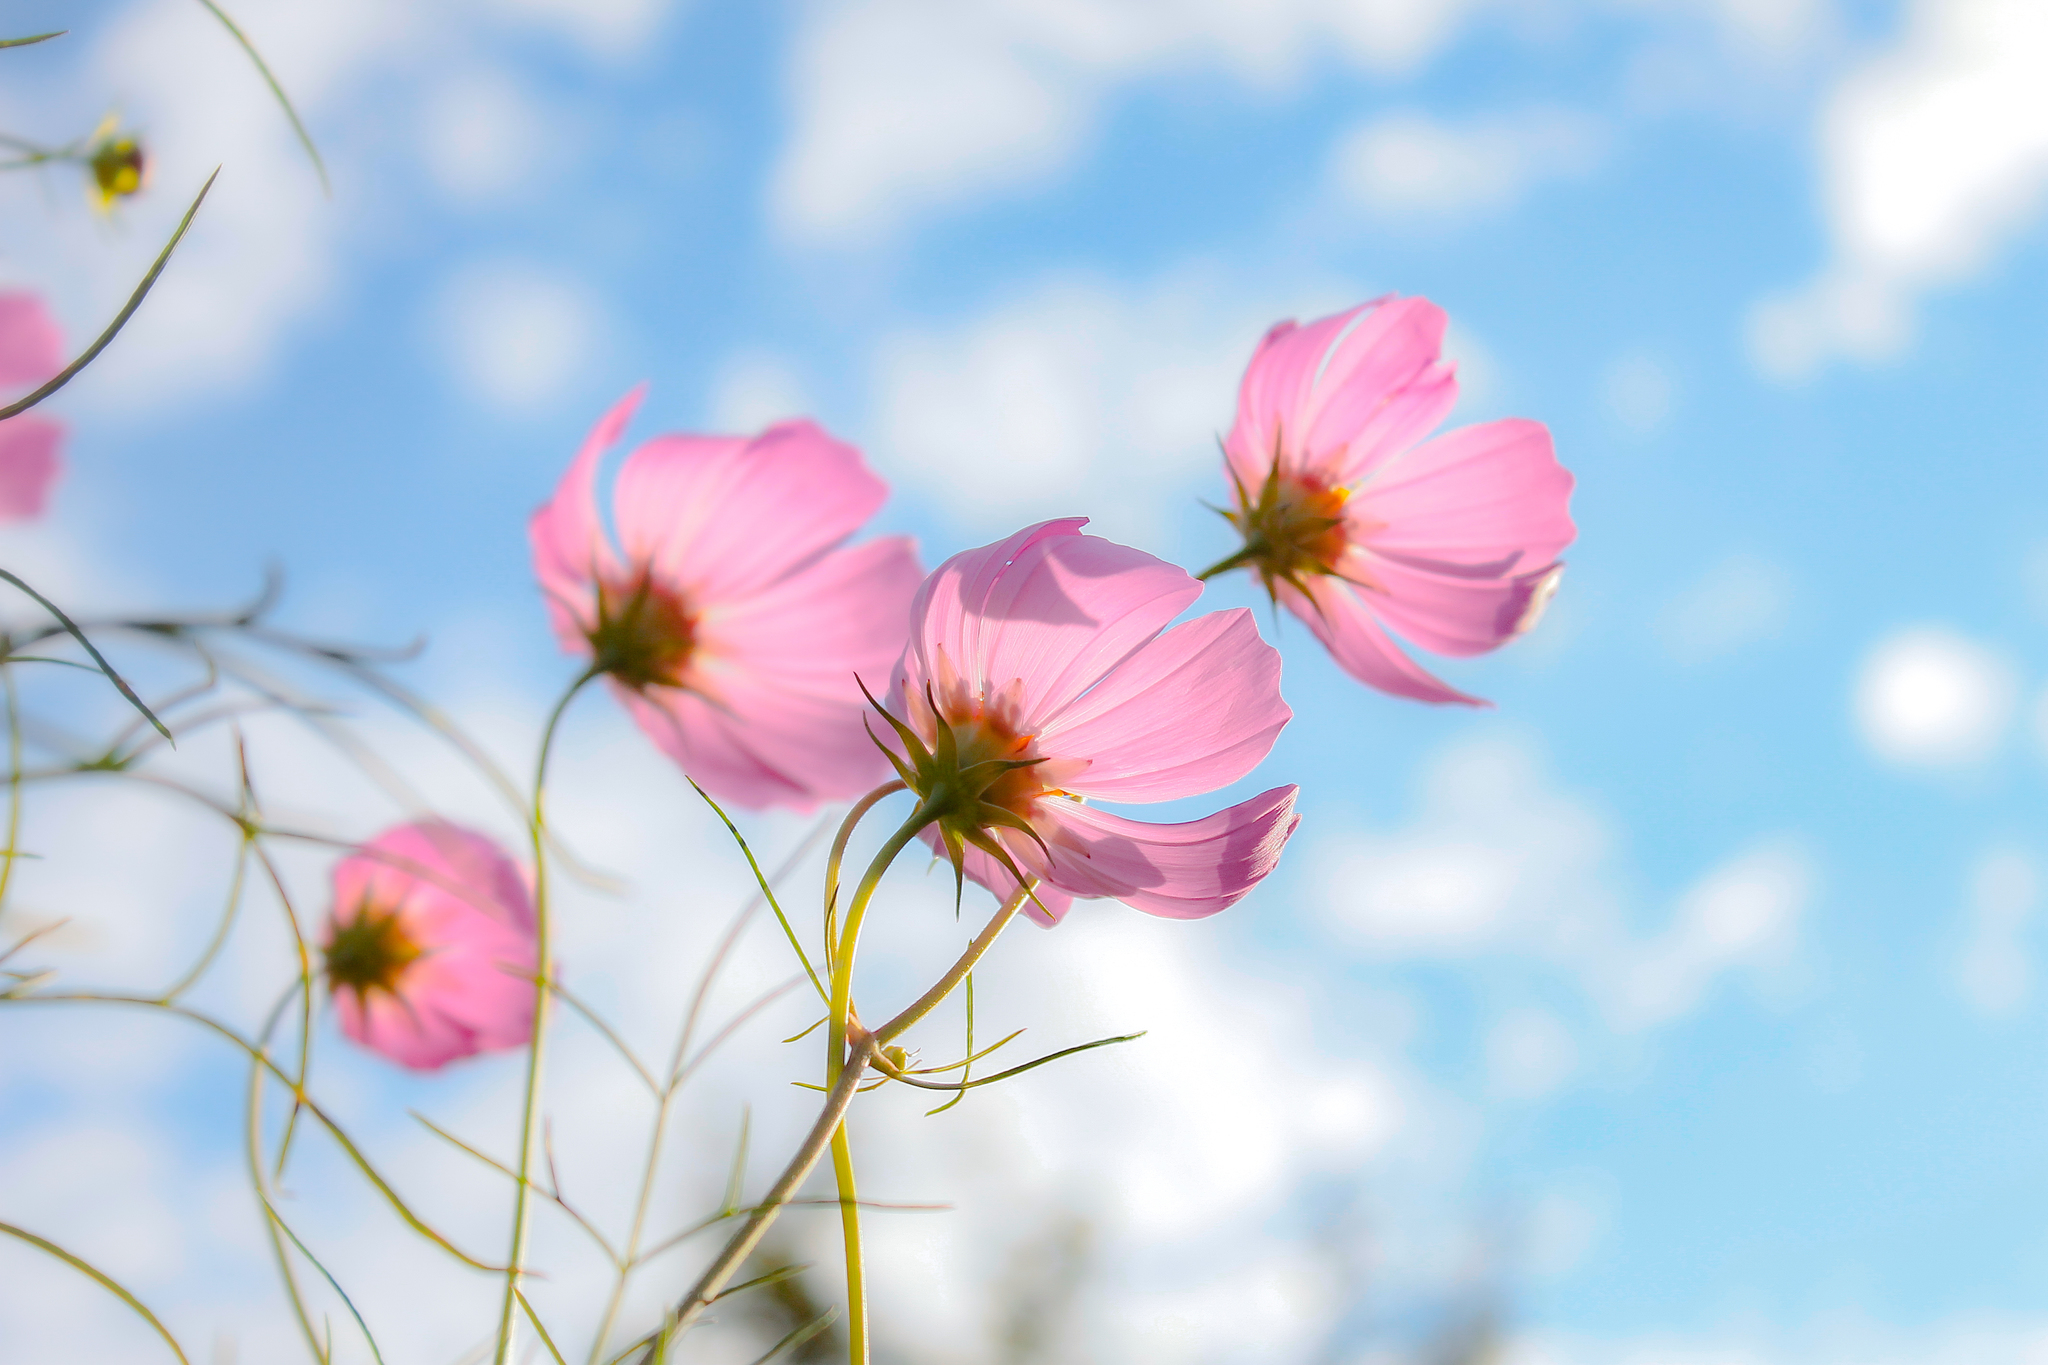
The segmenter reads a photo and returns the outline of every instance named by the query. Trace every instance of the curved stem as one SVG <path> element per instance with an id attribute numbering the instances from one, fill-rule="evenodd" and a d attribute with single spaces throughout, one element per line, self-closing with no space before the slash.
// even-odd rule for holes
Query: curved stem
<path id="1" fill-rule="evenodd" d="M 776 1217 L 813 1170 L 835 1135 L 877 1048 L 872 1037 L 863 1037 L 850 1050 L 824 1106 L 805 1140 L 774 1185 L 680 1303 L 663 1329 L 663 1336 L 669 1340 L 690 1329 L 760 1242 Z"/>
<path id="2" fill-rule="evenodd" d="M 496 1365 L 504 1365 L 511 1359 L 518 1303 L 518 1283 L 522 1273 L 528 1233 L 530 1176 L 545 1058 L 546 1019 L 550 1002 L 550 929 L 546 868 L 547 845 L 544 804 L 547 769 L 555 734 L 572 699 L 599 673 L 594 667 L 580 674 L 557 702 L 546 720 L 537 757 L 529 826 L 534 859 L 534 891 L 536 975 L 532 1030 L 529 1046 L 516 1173 L 512 1233 L 495 1355 Z"/>
<path id="3" fill-rule="evenodd" d="M 827 1037 L 827 1087 L 834 1087 L 841 1078 L 842 1062 L 854 1040 L 849 1036 L 852 973 L 864 914 L 887 868 L 930 821 L 930 812 L 922 802 L 909 818 L 883 843 L 862 878 L 850 903 L 831 965 L 831 1027 Z M 847 1282 L 849 1357 L 851 1365 L 868 1365 L 868 1353 L 865 1292 L 856 1186 L 849 1141 L 843 1118 L 831 1141 L 841 1211 Z M 857 815 L 889 793 L 886 785 L 854 808 L 835 842 L 834 853 L 840 855 Z M 828 898 L 836 899 L 836 865 L 828 869 Z"/>
<path id="4" fill-rule="evenodd" d="M 848 1365 L 868 1365 L 870 1357 L 867 1326 L 867 1306 L 856 1181 L 846 1122 L 843 1118 L 831 1142 L 835 1181 L 839 1200 L 846 1269 L 848 1316 Z"/>
<path id="5" fill-rule="evenodd" d="M 860 799 L 849 811 L 841 823 L 828 852 L 825 877 L 824 935 L 828 971 L 832 970 L 837 947 L 835 930 L 841 866 L 845 850 L 853 830 L 868 811 L 886 797 L 908 789 L 904 782 L 897 780 L 884 784 Z"/>
<path id="6" fill-rule="evenodd" d="M 965 978 L 1030 896 L 1031 887 L 1021 888 L 999 908 L 988 924 L 946 974 L 916 1001 L 875 1032 L 876 1041 L 883 1044 L 889 1043 L 918 1022 L 934 1008 Z"/>

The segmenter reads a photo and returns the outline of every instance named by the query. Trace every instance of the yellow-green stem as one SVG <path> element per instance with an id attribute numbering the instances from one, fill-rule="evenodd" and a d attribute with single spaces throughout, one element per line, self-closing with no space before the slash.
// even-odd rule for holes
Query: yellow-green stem
<path id="1" fill-rule="evenodd" d="M 506 1365 L 512 1356 L 518 1296 L 528 1233 L 530 1176 L 544 1066 L 547 1011 L 550 1003 L 550 926 L 546 869 L 545 786 L 549 756 L 558 726 L 571 701 L 598 672 L 586 669 L 568 688 L 552 710 L 545 725 L 538 753 L 529 825 L 534 862 L 535 962 L 535 997 L 523 1102 L 510 1251 L 507 1258 L 506 1281 L 496 1342 L 495 1365 Z"/>
<path id="2" fill-rule="evenodd" d="M 831 1026 L 827 1040 L 826 1086 L 829 1092 L 840 1079 L 842 1061 L 854 1043 L 848 1032 L 851 1019 L 851 980 L 861 926 L 868 906 L 886 870 L 931 818 L 922 802 L 909 818 L 889 837 L 870 864 L 850 901 L 832 963 L 831 996 Z M 851 1365 L 867 1365 L 868 1357 L 864 1280 L 854 1172 L 844 1118 L 832 1136 L 832 1151 L 839 1198 L 846 1260 L 848 1327 Z M 851 832 L 851 815 L 842 831 Z M 828 883 L 836 900 L 836 882 Z M 837 850 L 843 850 L 843 842 L 836 840 Z"/>
<path id="3" fill-rule="evenodd" d="M 1020 888 L 1000 908 L 951 969 L 920 998 L 875 1032 L 876 1042 L 886 1045 L 918 1022 L 949 995 L 969 973 L 1030 896 L 1031 888 Z"/>

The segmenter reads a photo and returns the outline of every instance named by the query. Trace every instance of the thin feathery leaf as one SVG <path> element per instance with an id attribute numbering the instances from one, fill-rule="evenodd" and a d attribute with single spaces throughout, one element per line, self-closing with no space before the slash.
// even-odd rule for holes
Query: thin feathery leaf
<path id="1" fill-rule="evenodd" d="M 515 1285 L 513 1292 L 518 1303 L 535 1329 L 541 1341 L 558 1365 L 566 1365 L 565 1359 L 525 1295 Z"/>
<path id="2" fill-rule="evenodd" d="M 827 1022 L 827 1017 L 822 1017 L 798 1034 L 781 1040 L 785 1043 L 794 1043 L 806 1037 Z"/>
<path id="3" fill-rule="evenodd" d="M 61 30 L 19 38 L 0 39 L 0 48 L 12 48 L 23 47 L 41 43 L 66 35 L 69 30 Z"/>
<path id="4" fill-rule="evenodd" d="M 724 1195 L 720 1205 L 721 1212 L 729 1216 L 739 1207 L 746 1169 L 750 1135 L 751 1113 L 750 1107 L 743 1106 L 742 1121 Z"/>
<path id="5" fill-rule="evenodd" d="M 198 0 L 202 5 L 211 12 L 243 48 L 279 103 L 318 174 L 324 194 L 332 198 L 332 187 L 324 162 L 310 135 L 281 85 L 251 41 L 227 14 L 212 0 Z"/>
<path id="6" fill-rule="evenodd" d="M 186 232 L 219 173 L 218 167 L 203 185 L 172 236 L 128 301 L 109 326 L 88 348 L 48 382 L 17 401 L 0 408 L 0 422 L 28 410 L 62 388 L 91 362 L 115 337 L 142 303 Z"/>
<path id="7" fill-rule="evenodd" d="M 837 1318 L 839 1309 L 835 1306 L 827 1309 L 809 1323 L 795 1329 L 783 1338 L 766 1353 L 755 1360 L 751 1365 L 767 1365 L 784 1352 L 792 1350 L 808 1342 L 829 1328 Z"/>
<path id="8" fill-rule="evenodd" d="M 749 865 L 761 893 L 771 908 L 821 1000 L 830 1001 L 829 993 L 820 979 L 773 890 L 769 880 L 763 873 L 747 841 L 721 806 L 693 779 L 686 776 L 686 780 L 720 820 L 739 846 Z"/>
<path id="9" fill-rule="evenodd" d="M 720 1292 L 711 1302 L 716 1302 L 732 1296 L 751 1288 L 766 1286 L 787 1280 L 811 1268 L 811 1263 L 799 1263 L 781 1266 L 760 1276 L 727 1288 Z"/>
<path id="10" fill-rule="evenodd" d="M 378 1365 L 384 1365 L 384 1360 L 376 1341 L 361 1313 L 335 1277 L 302 1241 L 266 1199 L 265 1204 L 266 1211 L 275 1224 L 333 1288 L 355 1320 Z M 332 1358 L 331 1335 L 327 1351 Z"/>
<path id="11" fill-rule="evenodd" d="M 175 742 L 170 732 L 134 690 L 112 667 L 85 635 L 80 627 L 54 603 L 12 572 L 0 568 L 0 579 L 12 584 L 46 609 L 85 650 L 100 670 L 113 684 L 125 699 L 175 748 Z"/>
<path id="12" fill-rule="evenodd" d="M 118 1298 L 153 1328 L 183 1365 L 189 1365 L 189 1359 L 173 1335 L 148 1307 L 123 1286 L 88 1262 L 48 1240 L 9 1223 L 0 1222 L 0 1232 L 23 1241 L 64 1262 L 98 1283 Z"/>

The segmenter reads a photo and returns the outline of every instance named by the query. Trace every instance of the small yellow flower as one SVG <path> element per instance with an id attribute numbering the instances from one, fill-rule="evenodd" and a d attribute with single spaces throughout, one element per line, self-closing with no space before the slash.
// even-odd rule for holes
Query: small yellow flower
<path id="1" fill-rule="evenodd" d="M 147 187 L 153 162 L 134 133 L 120 133 L 115 117 L 110 115 L 95 132 L 91 150 L 85 160 L 93 179 L 92 192 L 96 207 L 103 212 L 109 211 L 117 200 L 134 196 Z"/>

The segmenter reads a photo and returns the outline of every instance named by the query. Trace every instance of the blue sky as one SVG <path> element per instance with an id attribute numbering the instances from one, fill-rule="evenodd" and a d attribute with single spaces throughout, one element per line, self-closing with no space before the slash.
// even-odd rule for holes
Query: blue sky
<path id="1" fill-rule="evenodd" d="M 196 5 L 17 3 L 12 28 L 70 26 L 75 36 L 8 59 L 0 128 L 55 140 L 119 107 L 160 154 L 152 194 L 98 223 L 64 174 L 9 183 L 0 273 L 46 291 L 78 338 L 113 309 L 209 168 L 225 168 L 192 238 L 127 336 L 62 398 L 71 463 L 49 524 L 5 534 L 9 560 L 85 604 L 222 602 L 284 565 L 290 622 L 325 635 L 434 639 L 415 679 L 475 713 L 512 762 L 563 676 L 529 583 L 523 528 L 590 422 L 633 382 L 654 382 L 636 430 L 745 428 L 801 411 L 860 444 L 896 490 L 880 524 L 916 533 L 929 561 L 1057 513 L 1195 568 L 1224 552 L 1214 445 L 1259 332 L 1391 289 L 1443 304 L 1466 386 L 1456 422 L 1513 414 L 1546 421 L 1580 486 L 1565 589 L 1533 637 L 1446 674 L 1500 704 L 1487 714 L 1430 710 L 1365 693 L 1288 621 L 1275 627 L 1297 720 L 1252 783 L 1301 782 L 1304 826 L 1274 882 L 1218 922 L 1156 925 L 1113 908 L 1014 950 L 1085 978 L 1090 1009 L 1155 1029 L 1154 1051 L 990 1104 L 970 1132 L 898 1138 L 910 1174 L 927 1142 L 992 1154 L 1031 1132 L 1031 1171 L 967 1160 L 944 1196 L 963 1204 L 930 1319 L 888 1295 L 905 1359 L 988 1359 L 979 1314 L 1020 1227 L 991 1212 L 1067 1198 L 1100 1219 L 1103 1260 L 1079 1319 L 1102 1359 L 1404 1360 L 1444 1305 L 1498 1292 L 1517 1363 L 2027 1360 L 2048 1340 L 2048 1119 L 2037 959 L 2048 603 L 2048 229 L 2048 23 L 2030 0 L 1454 0 L 695 5 L 658 0 L 245 4 L 234 9 L 299 99 L 335 175 L 327 201 L 257 81 Z M 0 1078 L 35 1102 L 0 1120 L 0 1190 L 60 1189 L 76 1134 L 158 1133 L 124 1161 L 138 1189 L 232 1165 L 195 1094 L 239 1102 L 199 1046 L 173 1054 L 181 1086 L 109 1104 L 21 1062 Z M 187 1304 L 201 1335 L 255 1313 L 261 1264 L 176 1197 L 150 1235 L 179 1250 L 136 1272 Z M 638 840 L 594 832 L 629 869 L 658 867 L 668 821 L 700 819 L 597 701 L 579 719 L 598 808 L 630 771 Z M 367 1118 L 427 1093 L 333 1053 Z M 1136 1193 L 1149 1142 L 1182 1143 L 1178 1212 Z M 66 949 L 77 972 L 120 975 L 142 959 L 102 938 Z M 448 1083 L 490 1114 L 508 1075 L 486 1062 Z M 606 976 L 622 1010 L 658 1012 L 660 977 Z M 379 818 L 368 798 L 312 797 L 339 826 Z M 55 910 L 63 880 L 31 882 L 24 917 Z M 1096 1085 L 1130 1091 L 1101 1132 Z M 1007 998 L 1041 1017 L 1022 965 Z"/>

